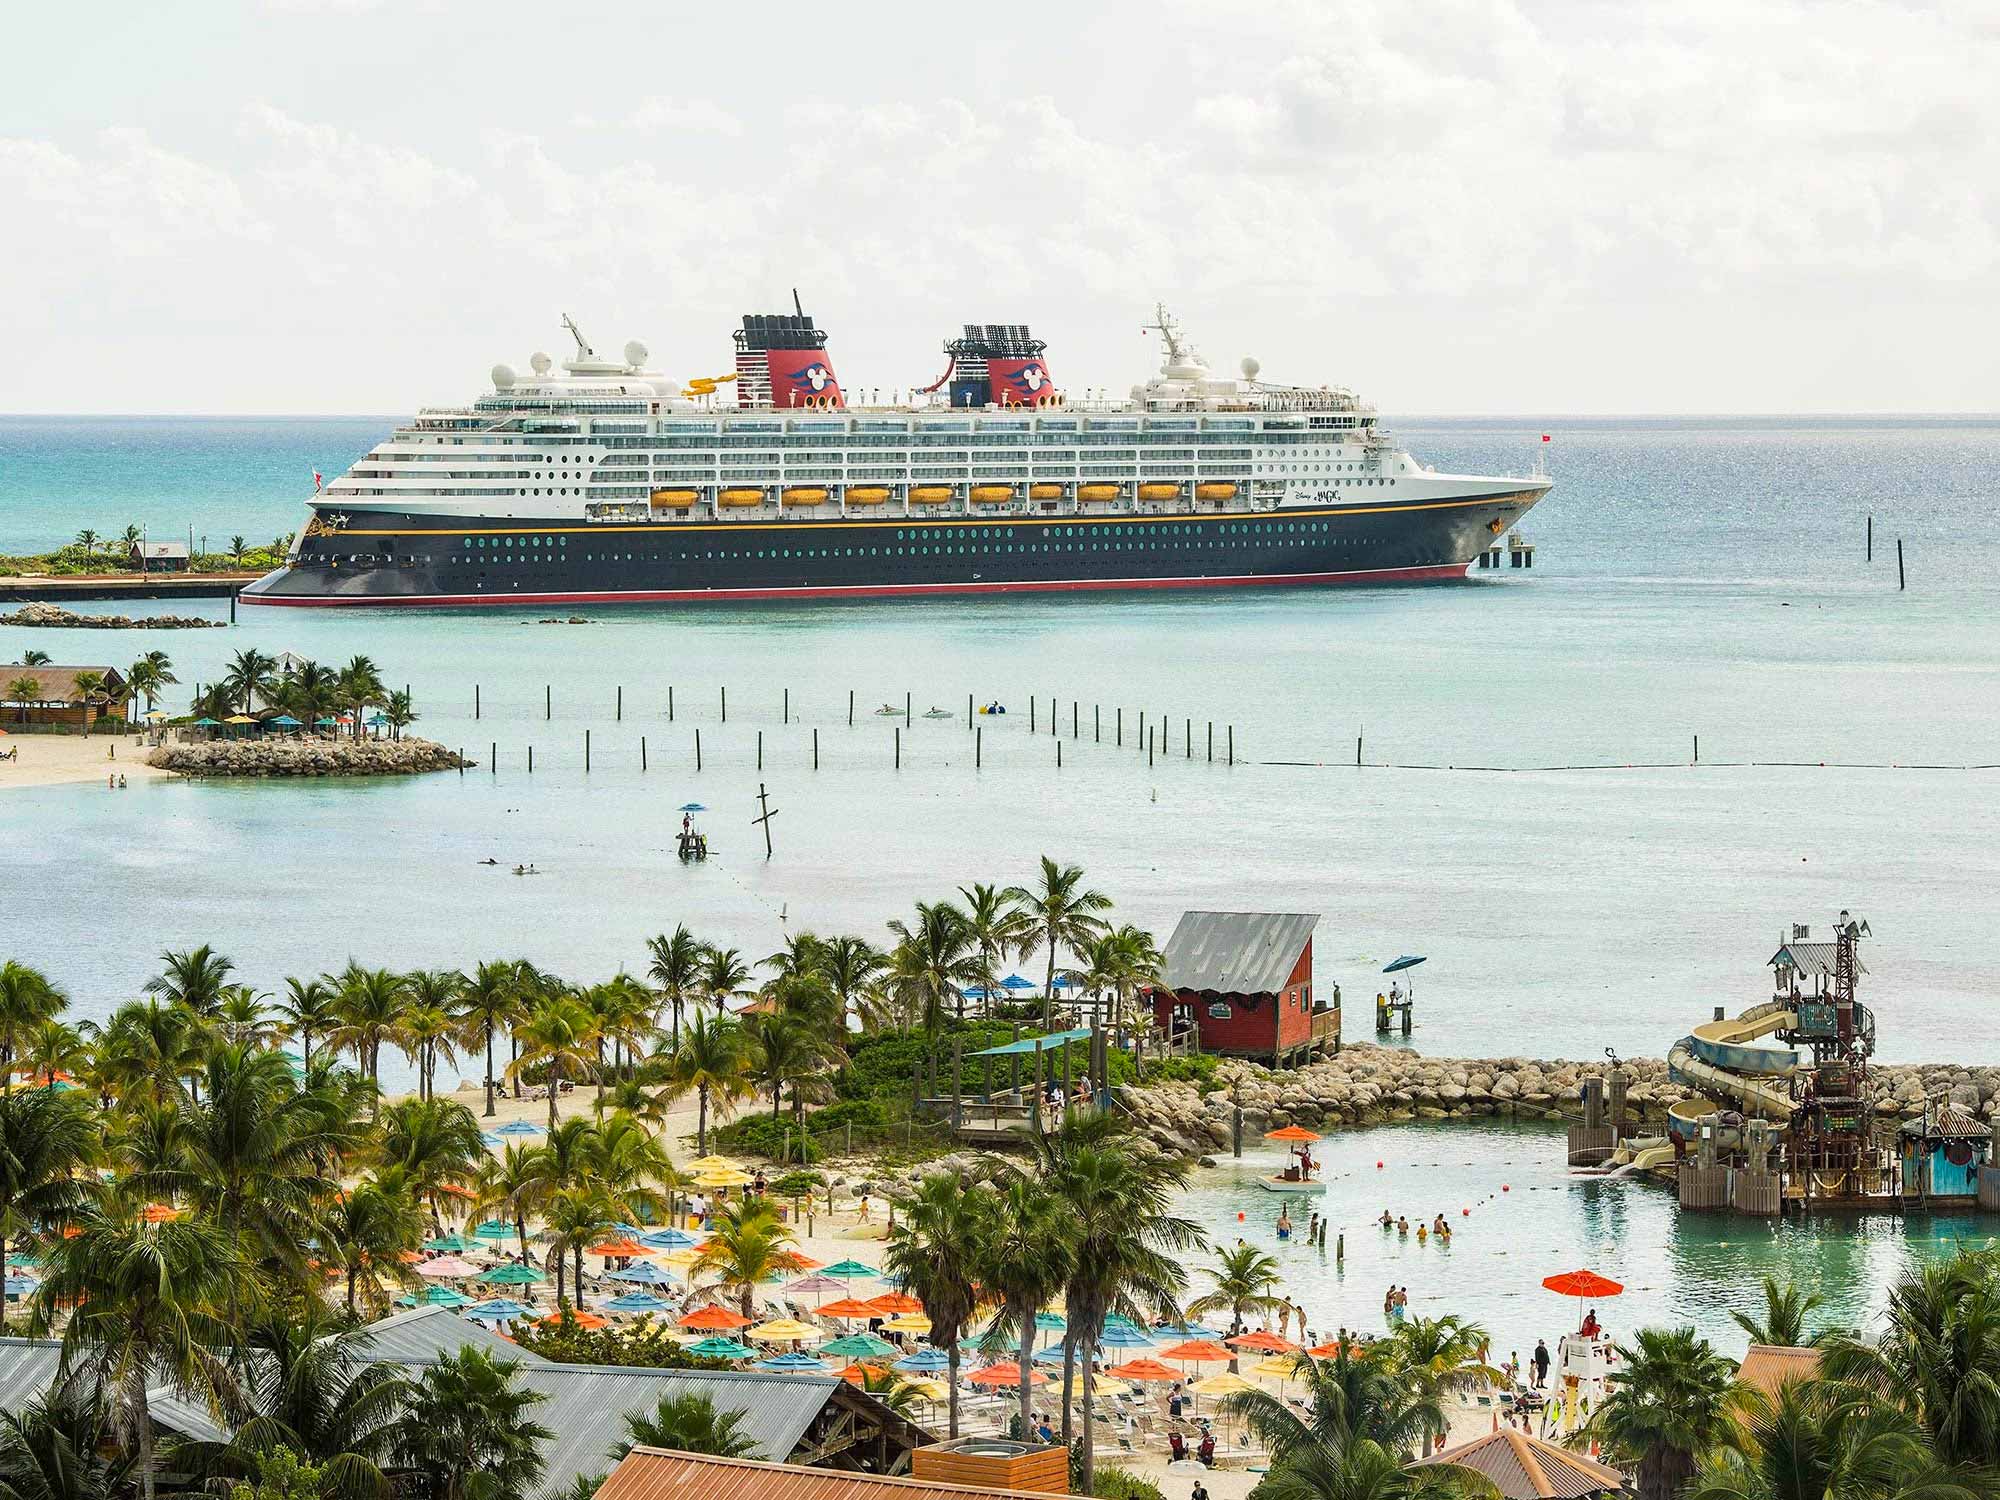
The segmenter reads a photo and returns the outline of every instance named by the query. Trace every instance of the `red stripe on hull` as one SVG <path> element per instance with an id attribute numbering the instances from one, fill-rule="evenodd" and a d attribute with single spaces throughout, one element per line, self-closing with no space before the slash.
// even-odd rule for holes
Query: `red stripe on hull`
<path id="1" fill-rule="evenodd" d="M 614 591 L 413 596 L 298 596 L 239 594 L 240 603 L 275 606 L 442 607 L 641 602 L 685 602 L 731 600 L 867 598 L 995 593 L 1159 589 L 1435 581 L 1463 578 L 1469 563 L 1374 570 L 1233 577 L 900 584 L 829 587 L 783 587 L 738 589 Z"/>

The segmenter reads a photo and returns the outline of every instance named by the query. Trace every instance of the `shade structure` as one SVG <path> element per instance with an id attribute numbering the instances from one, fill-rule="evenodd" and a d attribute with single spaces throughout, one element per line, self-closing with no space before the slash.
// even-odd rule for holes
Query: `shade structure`
<path id="1" fill-rule="evenodd" d="M 1291 1125 L 1275 1130 L 1265 1132 L 1265 1140 L 1295 1143 L 1310 1143 L 1323 1138 L 1317 1133 L 1298 1125 Z"/>
<path id="2" fill-rule="evenodd" d="M 502 1298 L 484 1301 L 464 1310 L 464 1316 L 485 1321 L 504 1321 L 530 1314 L 534 1309 L 513 1299 Z"/>
<path id="3" fill-rule="evenodd" d="M 949 1369 L 949 1358 L 945 1351 L 926 1345 L 913 1353 L 895 1361 L 891 1368 L 906 1374 L 932 1374 L 944 1372 Z"/>
<path id="4" fill-rule="evenodd" d="M 827 1373 L 827 1364 L 812 1356 L 798 1353 L 787 1353 L 755 1361 L 751 1368 L 764 1371 L 784 1373 Z"/>
<path id="5" fill-rule="evenodd" d="M 514 1262 L 509 1262 L 478 1273 L 475 1279 L 483 1283 L 498 1285 L 530 1285 L 542 1283 L 545 1279 L 544 1274 L 531 1267 Z"/>
<path id="6" fill-rule="evenodd" d="M 844 1298 L 826 1304 L 816 1309 L 818 1315 L 844 1320 L 865 1320 L 881 1317 L 880 1312 L 868 1303 L 851 1298 Z"/>
<path id="7" fill-rule="evenodd" d="M 791 1264 L 790 1269 L 794 1271 L 821 1271 L 823 1263 L 796 1251 L 788 1253 Z M 778 1280 L 783 1278 L 777 1276 L 769 1279 Z"/>
<path id="8" fill-rule="evenodd" d="M 867 1300 L 872 1307 L 887 1315 L 920 1313 L 925 1310 L 920 1300 L 904 1292 L 892 1291 Z"/>
<path id="9" fill-rule="evenodd" d="M 1159 1351 L 1158 1358 L 1165 1360 L 1177 1360 L 1185 1362 L 1226 1362 L 1235 1358 L 1234 1352 L 1213 1340 L 1197 1339 L 1183 1342 Z"/>
<path id="10" fill-rule="evenodd" d="M 693 1331 L 731 1331 L 748 1326 L 753 1320 L 727 1308 L 712 1305 L 683 1316 L 679 1321 L 679 1327 Z"/>
<path id="11" fill-rule="evenodd" d="M 1031 1357 L 1034 1363 L 1059 1367 L 1064 1361 L 1066 1355 L 1061 1344 L 1055 1344 L 1035 1350 Z"/>
<path id="12" fill-rule="evenodd" d="M 414 1267 L 417 1274 L 428 1279 L 456 1279 L 478 1275 L 481 1268 L 457 1255 L 448 1254 L 435 1257 Z"/>
<path id="13" fill-rule="evenodd" d="M 637 1291 L 619 1295 L 601 1304 L 607 1310 L 622 1313 L 645 1313 L 667 1310 L 672 1305 L 667 1301 L 649 1292 Z"/>
<path id="14" fill-rule="evenodd" d="M 427 1287 L 420 1295 L 406 1295 L 396 1299 L 401 1306 L 440 1306 L 448 1308 L 456 1308 L 470 1305 L 474 1300 L 448 1287 Z"/>
<path id="15" fill-rule="evenodd" d="M 35 1279 L 10 1273 L 4 1280 L 4 1294 L 8 1297 L 20 1297 L 32 1294 L 40 1284 Z"/>
<path id="16" fill-rule="evenodd" d="M 739 1360 L 752 1358 L 757 1351 L 735 1341 L 717 1336 L 708 1338 L 687 1346 L 685 1352 L 703 1357 Z"/>
<path id="17" fill-rule="evenodd" d="M 1147 1333 L 1128 1323 L 1107 1321 L 1104 1328 L 1096 1342 L 1098 1349 L 1124 1349 L 1153 1348 L 1155 1342 Z"/>
<path id="18" fill-rule="evenodd" d="M 524 1119 L 516 1119 L 498 1127 L 494 1133 L 501 1136 L 529 1136 L 543 1133 L 542 1127 Z"/>
<path id="19" fill-rule="evenodd" d="M 918 1397 L 932 1404 L 941 1403 L 947 1399 L 948 1391 L 942 1382 L 934 1379 L 917 1378 L 905 1380 L 905 1387 Z"/>
<path id="20" fill-rule="evenodd" d="M 1258 1389 L 1255 1383 L 1235 1373 L 1224 1371 L 1207 1377 L 1190 1385 L 1188 1389 L 1196 1394 L 1207 1397 L 1219 1397 L 1238 1394 Z"/>
<path id="21" fill-rule="evenodd" d="M 488 1147 L 503 1147 L 506 1143 L 503 1138 L 493 1132 L 481 1131 L 481 1143 Z"/>
<path id="22" fill-rule="evenodd" d="M 647 1252 L 646 1247 L 622 1236 L 603 1241 L 588 1247 L 587 1254 L 609 1258 L 621 1256 L 626 1257 L 644 1256 Z"/>
<path id="23" fill-rule="evenodd" d="M 1316 1359 L 1325 1359 L 1336 1358 L 1342 1353 L 1346 1346 L 1337 1341 L 1329 1341 L 1309 1348 L 1305 1352 Z"/>
<path id="24" fill-rule="evenodd" d="M 1271 1353 L 1294 1353 L 1301 1349 L 1300 1345 L 1267 1330 L 1258 1330 L 1223 1341 L 1230 1347 L 1239 1351 Z"/>
<path id="25" fill-rule="evenodd" d="M 738 1168 L 729 1167 L 702 1171 L 694 1180 L 696 1186 L 705 1189 L 715 1189 L 747 1186 L 754 1182 L 754 1177 Z"/>
<path id="26" fill-rule="evenodd" d="M 862 1332 L 843 1337 L 821 1346 L 821 1354 L 851 1359 L 870 1359 L 897 1353 L 895 1345 L 870 1333 Z"/>
<path id="27" fill-rule="evenodd" d="M 704 805 L 697 802 L 691 802 L 682 805 L 675 810 L 689 813 L 706 811 L 708 809 Z"/>
<path id="28" fill-rule="evenodd" d="M 515 1235 L 515 1227 L 507 1222 L 498 1220 L 488 1220 L 480 1223 L 473 1232 L 475 1238 L 503 1240 Z"/>
<path id="29" fill-rule="evenodd" d="M 829 1292 L 846 1291 L 846 1284 L 822 1273 L 816 1273 L 798 1279 L 788 1284 L 785 1290 L 796 1293 L 809 1294 L 816 1296 Z M 880 1315 L 871 1311 L 870 1316 Z"/>
<path id="30" fill-rule="evenodd" d="M 1427 961 L 1425 956 L 1402 955 L 1384 966 L 1381 972 L 1386 973 L 1396 973 L 1419 965 Z"/>
<path id="31" fill-rule="evenodd" d="M 1047 1311 L 1039 1311 L 1035 1317 L 1035 1328 L 1041 1332 L 1061 1332 L 1067 1328 L 1066 1319 L 1060 1314 Z"/>
<path id="32" fill-rule="evenodd" d="M 1298 1364 L 1299 1356 L 1295 1353 L 1280 1353 L 1270 1355 L 1253 1367 L 1252 1374 L 1283 1380 L 1299 1378 Z"/>
<path id="33" fill-rule="evenodd" d="M 1224 1337 L 1222 1332 L 1202 1326 L 1189 1323 L 1174 1324 L 1170 1323 L 1162 1323 L 1154 1328 L 1153 1332 L 1157 1338 L 1172 1338 L 1186 1340 L 1201 1340 L 1218 1341 Z"/>
<path id="34" fill-rule="evenodd" d="M 1588 1270 L 1579 1270 L 1543 1278 L 1542 1286 L 1561 1295 L 1583 1298 L 1604 1298 L 1619 1295 L 1624 1289 L 1622 1284 Z"/>
<path id="35" fill-rule="evenodd" d="M 1417 1461 L 1413 1466 L 1446 1465 L 1478 1473 L 1489 1481 L 1502 1500 L 1581 1500 L 1585 1497 L 1622 1494 L 1625 1481 L 1619 1470 L 1554 1443 L 1506 1427 Z"/>
<path id="36" fill-rule="evenodd" d="M 845 1259 L 824 1268 L 823 1275 L 845 1279 L 862 1278 L 872 1278 L 878 1274 L 875 1269 L 852 1259 Z"/>
<path id="37" fill-rule="evenodd" d="M 1184 1372 L 1150 1358 L 1143 1358 L 1108 1367 L 1106 1373 L 1119 1379 L 1137 1382 L 1179 1381 L 1184 1378 Z"/>
<path id="38" fill-rule="evenodd" d="M 931 1332 L 933 1325 L 931 1319 L 920 1313 L 905 1313 L 886 1320 L 883 1326 L 886 1330 L 917 1335 L 925 1335 Z"/>
<path id="39" fill-rule="evenodd" d="M 315 727 L 333 727 L 341 721 L 329 715 L 322 715 L 314 720 Z"/>
<path id="40" fill-rule="evenodd" d="M 288 728 L 295 727 L 303 727 L 303 722 L 288 714 L 282 714 L 268 721 L 271 725 Z"/>
<path id="41" fill-rule="evenodd" d="M 1011 973 L 999 982 L 999 988 L 1015 991 L 1026 990 L 1032 990 L 1037 987 L 1032 981 L 1017 973 Z"/>
<path id="42" fill-rule="evenodd" d="M 670 1284 L 674 1279 L 671 1274 L 649 1262 L 642 1262 L 626 1269 L 610 1273 L 607 1279 L 642 1286 Z"/>
<path id="43" fill-rule="evenodd" d="M 767 1342 L 819 1341 L 826 1336 L 824 1331 L 800 1320 L 788 1318 L 779 1318 L 754 1326 L 748 1330 L 746 1337 Z"/>
<path id="44" fill-rule="evenodd" d="M 701 1261 L 705 1252 L 704 1248 L 688 1248 L 666 1252 L 656 1252 L 658 1259 L 662 1264 L 684 1269 L 692 1267 Z"/>
<path id="45" fill-rule="evenodd" d="M 558 1326 L 567 1321 L 578 1327 L 592 1330 L 607 1327 L 609 1320 L 597 1313 L 584 1309 L 570 1308 L 547 1315 L 539 1320 L 543 1326 Z"/>
<path id="46" fill-rule="evenodd" d="M 218 727 L 220 722 L 208 716 L 203 716 L 193 721 L 195 727 Z"/>
<path id="47" fill-rule="evenodd" d="M 1020 1384 L 1020 1372 L 1017 1365 L 996 1363 L 974 1370 L 966 1377 L 972 1384 L 985 1388 L 1018 1388 Z M 1028 1382 L 1032 1385 L 1048 1384 L 1050 1377 L 1038 1371 L 1030 1370 Z"/>
<path id="48" fill-rule="evenodd" d="M 224 722 L 235 725 L 247 725 L 257 722 L 248 715 L 236 714 L 228 716 Z"/>
<path id="49" fill-rule="evenodd" d="M 665 1228 L 646 1233 L 640 1237 L 640 1243 L 649 1250 L 656 1251 L 695 1248 L 704 1243 L 703 1239 L 676 1228 Z"/>
<path id="50" fill-rule="evenodd" d="M 684 1170 L 698 1174 L 710 1171 L 729 1170 L 740 1170 L 737 1163 L 719 1155 L 710 1154 L 695 1159 L 684 1164 Z"/>

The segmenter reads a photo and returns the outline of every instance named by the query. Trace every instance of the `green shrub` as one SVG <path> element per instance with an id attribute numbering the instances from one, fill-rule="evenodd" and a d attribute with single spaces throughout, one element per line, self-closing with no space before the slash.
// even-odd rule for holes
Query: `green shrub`
<path id="1" fill-rule="evenodd" d="M 1158 1486 L 1126 1470 L 1116 1467 L 1099 1467 L 1096 1471 L 1092 1493 L 1099 1500 L 1164 1500 L 1163 1492 Z"/>
<path id="2" fill-rule="evenodd" d="M 673 1337 L 673 1328 L 647 1315 L 634 1323 L 585 1330 L 571 1318 L 547 1327 L 538 1323 L 518 1325 L 515 1336 L 521 1348 L 555 1362 L 650 1368 L 734 1369 L 730 1361 L 692 1355 Z"/>

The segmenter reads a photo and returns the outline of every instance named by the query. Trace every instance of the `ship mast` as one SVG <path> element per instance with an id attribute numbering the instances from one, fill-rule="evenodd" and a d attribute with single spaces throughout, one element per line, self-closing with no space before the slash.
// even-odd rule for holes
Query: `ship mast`
<path id="1" fill-rule="evenodd" d="M 592 360 L 596 358 L 595 352 L 571 317 L 565 313 L 562 317 L 562 323 L 572 336 L 578 347 L 578 357 L 582 360 Z"/>
<path id="2" fill-rule="evenodd" d="M 1156 319 L 1154 323 L 1145 326 L 1148 331 L 1160 332 L 1167 357 L 1167 363 L 1177 364 L 1181 362 L 1182 348 L 1178 327 L 1162 302 L 1156 302 Z"/>

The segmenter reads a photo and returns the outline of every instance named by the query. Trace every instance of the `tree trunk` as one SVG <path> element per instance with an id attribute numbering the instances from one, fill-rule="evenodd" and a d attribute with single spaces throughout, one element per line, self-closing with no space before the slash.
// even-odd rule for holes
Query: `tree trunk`
<path id="1" fill-rule="evenodd" d="M 139 1450 L 139 1463 L 143 1500 L 155 1500 L 156 1484 L 153 1431 L 151 1426 L 149 1405 L 145 1387 L 146 1369 L 142 1361 L 134 1373 L 131 1401 L 134 1410 Z"/>
<path id="2" fill-rule="evenodd" d="M 1056 963 L 1056 941 L 1054 935 L 1049 934 L 1049 954 L 1046 977 L 1042 1021 L 1044 1031 L 1051 1029 L 1054 998 L 1053 985 Z"/>
<path id="3" fill-rule="evenodd" d="M 552 1061 L 548 1074 L 547 1081 L 549 1109 L 549 1131 L 552 1135 L 558 1127 L 557 1102 L 559 1075 Z"/>
<path id="4" fill-rule="evenodd" d="M 1036 1335 L 1035 1310 L 1029 1309 L 1025 1314 L 1018 1352 L 1020 1437 L 1024 1441 L 1032 1441 L 1032 1394 L 1030 1378 L 1032 1369 L 1032 1357 Z"/>
<path id="5" fill-rule="evenodd" d="M 708 1104 L 708 1089 L 704 1084 L 698 1091 L 698 1124 L 697 1151 L 698 1157 L 706 1155 L 706 1135 Z"/>
<path id="6" fill-rule="evenodd" d="M 1064 1356 L 1062 1386 L 1063 1402 L 1061 1433 L 1063 1445 L 1067 1450 L 1073 1439 L 1073 1425 L 1072 1408 L 1076 1371 L 1076 1347 L 1073 1333 L 1066 1329 L 1064 1337 Z M 1075 1316 L 1073 1311 L 1071 1317 L 1073 1322 Z"/>
<path id="7" fill-rule="evenodd" d="M 490 1118 L 495 1114 L 493 1059 L 493 1027 L 490 1018 L 485 1025 L 485 1101 L 484 1116 Z"/>
<path id="8" fill-rule="evenodd" d="M 960 1351 L 958 1343 L 954 1341 L 947 1350 L 948 1360 L 948 1437 L 955 1440 L 959 1435 L 960 1409 L 960 1397 L 958 1380 L 960 1365 Z"/>
<path id="9" fill-rule="evenodd" d="M 354 1318 L 356 1314 L 356 1304 L 358 1268 L 350 1265 L 347 1275 L 346 1308 L 349 1318 Z"/>
<path id="10" fill-rule="evenodd" d="M 1083 1364 L 1082 1388 L 1085 1417 L 1083 1424 L 1082 1494 L 1089 1495 L 1094 1493 L 1094 1423 L 1090 1418 L 1094 1379 L 1091 1357 L 1087 1351 Z"/>

